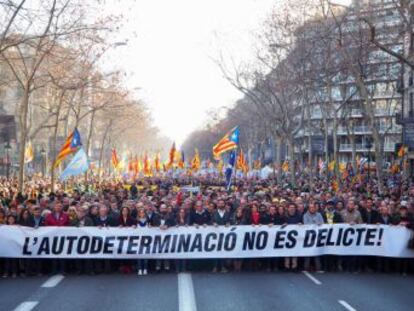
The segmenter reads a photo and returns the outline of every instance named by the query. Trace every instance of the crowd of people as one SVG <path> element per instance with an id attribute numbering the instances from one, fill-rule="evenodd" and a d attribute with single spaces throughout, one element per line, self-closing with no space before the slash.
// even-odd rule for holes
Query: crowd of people
<path id="1" fill-rule="evenodd" d="M 43 226 L 59 226 L 132 227 L 138 230 L 144 227 L 159 227 L 166 229 L 177 226 L 216 226 L 237 225 L 268 226 L 288 226 L 294 224 L 333 224 L 337 223 L 358 224 L 380 224 L 402 226 L 414 230 L 414 184 L 398 175 L 388 177 L 384 182 L 385 190 L 380 194 L 377 180 L 362 175 L 357 179 L 343 181 L 338 189 L 333 189 L 331 181 L 324 176 L 315 176 L 312 180 L 307 176 L 299 176 L 295 184 L 289 183 L 287 179 L 270 178 L 263 180 L 255 178 L 238 178 L 229 192 L 222 178 L 209 176 L 176 178 L 159 177 L 145 178 L 134 181 L 110 178 L 98 181 L 92 178 L 87 185 L 73 181 L 63 185 L 57 185 L 57 190 L 51 192 L 49 181 L 40 177 L 26 181 L 24 192 L 18 192 L 16 179 L 0 179 L 0 225 L 23 226 L 37 228 Z M 330 256 L 244 259 L 162 260 L 52 259 L 0 258 L 0 276 L 11 277 L 61 273 L 89 274 L 118 272 L 142 275 L 164 271 L 195 271 L 210 270 L 215 272 L 263 270 L 268 271 L 345 271 L 356 273 L 368 271 L 400 273 L 404 275 L 414 271 L 414 259 L 377 257 L 371 256 Z M 189 191 L 184 190 L 184 186 L 192 184 L 193 188 Z"/>

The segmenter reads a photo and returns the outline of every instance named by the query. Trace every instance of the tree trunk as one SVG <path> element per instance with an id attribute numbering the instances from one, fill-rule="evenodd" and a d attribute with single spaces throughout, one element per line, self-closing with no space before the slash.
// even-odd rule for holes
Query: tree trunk
<path id="1" fill-rule="evenodd" d="M 384 175 L 383 172 L 383 168 L 384 142 L 384 138 L 383 136 L 379 134 L 378 129 L 376 129 L 372 131 L 372 133 L 374 141 L 375 161 L 376 165 L 376 173 L 378 181 L 378 189 L 380 194 L 383 194 L 384 189 L 383 180 Z"/>
<path id="2" fill-rule="evenodd" d="M 337 131 L 337 120 L 336 116 L 335 116 L 333 120 L 333 134 L 332 132 L 333 138 L 333 159 L 335 163 L 338 163 L 338 148 Z M 337 169 L 337 165 L 335 165 L 335 169 Z M 336 174 L 338 173 L 336 172 L 335 172 Z M 336 112 L 334 113 L 336 114 Z"/>
<path id="3" fill-rule="evenodd" d="M 249 146 L 247 150 L 248 160 L 249 170 L 252 170 L 253 166 L 252 159 L 252 148 Z"/>
<path id="4" fill-rule="evenodd" d="M 19 158 L 19 167 L 18 184 L 18 188 L 19 192 L 23 192 L 24 180 L 24 167 L 25 153 L 27 134 L 28 129 L 27 128 L 27 120 L 29 104 L 29 98 L 30 94 L 29 85 L 25 85 L 24 90 L 23 96 L 21 104 L 20 127 L 20 135 Z"/>
<path id="5" fill-rule="evenodd" d="M 56 148 L 57 138 L 59 118 L 59 114 L 57 114 L 56 117 L 55 121 L 55 125 L 52 140 L 52 147 L 51 145 L 52 156 L 53 162 L 52 160 L 50 166 L 51 178 L 51 190 L 53 193 L 55 186 L 55 163 L 57 155 Z"/>
<path id="6" fill-rule="evenodd" d="M 352 163 L 356 163 L 356 148 L 355 137 L 353 129 L 352 130 L 352 134 L 350 136 L 351 145 L 352 149 L 352 155 L 351 160 L 352 158 Z"/>
<path id="7" fill-rule="evenodd" d="M 102 140 L 100 148 L 99 160 L 98 167 L 98 180 L 100 181 L 101 174 L 100 174 L 102 166 L 103 155 L 104 151 L 105 143 L 107 136 L 112 125 L 112 119 L 111 119 L 108 125 L 105 130 L 104 135 L 102 139 Z"/>
<path id="8" fill-rule="evenodd" d="M 314 167 L 313 162 L 312 142 L 311 135 L 311 129 L 309 125 L 308 129 L 309 133 L 308 131 L 308 162 L 311 169 L 311 184 L 313 181 L 313 172 L 312 168 Z"/>
<path id="9" fill-rule="evenodd" d="M 281 182 L 281 155 L 282 145 L 283 141 L 281 137 L 274 135 L 274 139 L 276 142 L 277 146 L 276 153 L 276 157 L 277 173 L 277 181 L 279 185 Z"/>
<path id="10" fill-rule="evenodd" d="M 90 146 L 93 134 L 93 128 L 95 117 L 95 111 L 93 111 L 91 115 L 89 129 L 87 140 L 86 147 L 86 153 L 89 157 L 90 150 Z"/>
<path id="11" fill-rule="evenodd" d="M 53 160 L 50 167 L 51 177 L 51 189 L 52 193 L 54 191 L 55 183 L 55 169 L 54 165 L 56 160 L 57 155 L 56 148 L 57 137 L 59 125 L 59 119 L 65 93 L 63 90 L 59 98 L 59 102 L 57 108 L 55 119 L 53 136 L 52 137 L 52 147 L 51 145 L 52 151 L 52 158 Z"/>
<path id="12" fill-rule="evenodd" d="M 295 161 L 294 152 L 294 148 L 293 137 L 288 137 L 287 142 L 288 142 L 290 159 L 289 167 L 290 173 L 291 183 L 294 188 L 296 185 L 295 164 L 294 166 Z"/>
<path id="13" fill-rule="evenodd" d="M 311 189 L 313 187 L 314 171 L 313 155 L 312 151 L 311 136 L 309 131 L 308 142 L 308 157 L 309 175 L 309 181 Z M 310 132 L 310 129 L 309 130 Z"/>
<path id="14" fill-rule="evenodd" d="M 89 159 L 90 153 L 90 146 L 93 134 L 93 128 L 95 116 L 95 110 L 93 110 L 90 120 L 89 131 L 86 146 L 86 153 Z M 88 182 L 88 171 L 86 171 L 85 174 L 85 184 L 89 183 Z"/>

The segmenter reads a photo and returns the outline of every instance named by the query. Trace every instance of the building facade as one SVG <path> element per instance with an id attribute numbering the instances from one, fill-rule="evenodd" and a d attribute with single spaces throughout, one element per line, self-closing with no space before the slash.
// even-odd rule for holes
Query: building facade
<path id="1" fill-rule="evenodd" d="M 298 148 L 304 158 L 308 159 L 310 148 L 313 163 L 328 153 L 331 161 L 335 144 L 339 162 L 349 162 L 354 156 L 371 156 L 374 162 L 373 154 L 372 133 L 363 108 L 364 101 L 359 95 L 359 91 L 354 77 L 346 70 L 339 69 L 337 73 L 334 73 L 329 85 L 321 84 L 319 94 L 312 97 L 309 103 L 310 108 L 304 129 L 298 133 L 297 138 L 302 148 Z M 403 98 L 399 85 L 401 78 L 402 66 L 397 59 L 370 44 L 359 49 L 367 51 L 362 58 L 361 71 L 364 76 L 364 83 L 367 87 L 373 104 L 376 123 L 383 138 L 383 148 L 386 162 L 390 162 L 394 159 L 396 144 L 401 143 L 402 127 L 396 121 L 396 116 L 401 110 Z M 377 36 L 395 52 L 400 52 L 403 48 L 403 39 L 401 35 L 401 20 L 396 10 L 395 2 L 386 0 L 370 0 L 364 1 L 358 0 L 342 14 L 345 16 L 341 31 L 358 33 L 362 27 L 361 20 L 366 16 L 375 24 L 377 31 Z M 335 138 L 336 144 L 332 143 Z"/>
<path id="2" fill-rule="evenodd" d="M 413 67 L 403 62 L 402 67 L 402 72 L 401 91 L 403 96 L 402 107 L 402 112 L 398 121 L 403 126 L 402 140 L 403 144 L 407 147 L 408 151 L 407 156 L 409 165 L 408 168 L 408 172 L 410 176 L 414 176 L 414 71 Z M 404 57 L 414 63 L 414 30 L 413 28 L 414 24 L 409 24 L 405 30 L 404 35 Z M 407 6 L 408 10 L 407 11 L 408 14 L 414 10 L 414 0 L 411 0 Z M 412 20 L 412 16 L 407 16 L 408 20 Z"/>

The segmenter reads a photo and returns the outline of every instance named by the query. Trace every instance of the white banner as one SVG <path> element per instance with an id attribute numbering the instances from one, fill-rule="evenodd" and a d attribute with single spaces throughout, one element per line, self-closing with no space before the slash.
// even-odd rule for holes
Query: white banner
<path id="1" fill-rule="evenodd" d="M 336 225 L 312 225 L 262 226 L 200 227 L 175 227 L 164 230 L 157 228 L 130 228 L 64 227 L 43 227 L 36 229 L 18 226 L 0 226 L 0 257 L 41 258 L 111 258 L 119 259 L 150 258 L 190 259 L 195 258 L 252 258 L 267 257 L 312 256 L 331 254 L 338 255 L 368 255 L 392 257 L 414 257 L 414 252 L 407 247 L 413 232 L 401 226 L 357 225 L 338 224 Z"/>

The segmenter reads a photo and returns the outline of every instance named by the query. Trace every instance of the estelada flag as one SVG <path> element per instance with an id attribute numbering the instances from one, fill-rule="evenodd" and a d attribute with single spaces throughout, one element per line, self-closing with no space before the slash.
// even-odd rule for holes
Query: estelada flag
<path id="1" fill-rule="evenodd" d="M 289 171 L 289 162 L 288 161 L 284 161 L 283 165 L 282 166 L 282 170 L 285 172 Z"/>
<path id="2" fill-rule="evenodd" d="M 224 163 L 222 159 L 221 158 L 217 164 L 217 170 L 220 175 L 221 177 L 223 173 Z"/>
<path id="3" fill-rule="evenodd" d="M 24 163 L 27 163 L 25 164 L 32 162 L 34 158 L 34 153 L 32 145 L 30 141 L 29 141 L 25 150 L 24 159 Z"/>
<path id="4" fill-rule="evenodd" d="M 243 173 L 247 173 L 248 169 L 248 164 L 243 152 L 241 148 L 236 162 L 236 168 L 243 171 Z"/>
<path id="5" fill-rule="evenodd" d="M 134 170 L 134 174 L 137 175 L 141 172 L 142 168 L 142 166 L 140 160 L 138 156 L 135 156 Z"/>
<path id="6" fill-rule="evenodd" d="M 328 169 L 330 172 L 334 171 L 335 167 L 335 161 L 334 160 L 332 161 L 328 164 Z"/>
<path id="7" fill-rule="evenodd" d="M 340 173 L 344 173 L 346 170 L 347 164 L 342 162 L 338 164 L 340 165 L 338 166 L 339 170 Z"/>
<path id="8" fill-rule="evenodd" d="M 160 158 L 160 154 L 158 152 L 155 156 L 154 161 L 154 167 L 156 172 L 160 172 L 161 168 Z"/>
<path id="9" fill-rule="evenodd" d="M 390 170 L 392 174 L 397 174 L 400 170 L 400 168 L 398 164 L 394 163 L 391 167 Z"/>
<path id="10" fill-rule="evenodd" d="M 130 156 L 128 162 L 128 172 L 133 172 L 134 170 L 134 161 L 132 157 L 133 156 Z"/>
<path id="11" fill-rule="evenodd" d="M 150 162 L 148 157 L 146 153 L 144 157 L 144 170 L 143 168 L 144 174 L 147 178 L 148 177 L 152 175 Z"/>
<path id="12" fill-rule="evenodd" d="M 58 155 L 54 164 L 54 167 L 56 167 L 70 154 L 74 153 L 78 150 L 81 145 L 82 147 L 81 139 L 79 131 L 75 128 L 72 133 L 68 136 Z"/>
<path id="13" fill-rule="evenodd" d="M 398 156 L 399 158 L 403 158 L 405 155 L 406 151 L 406 147 L 403 145 L 402 144 L 398 152 Z"/>
<path id="14" fill-rule="evenodd" d="M 236 127 L 230 131 L 224 135 L 224 136 L 213 148 L 213 155 L 215 159 L 218 159 L 221 154 L 226 152 L 237 148 L 239 143 L 239 129 L 240 128 Z"/>
<path id="15" fill-rule="evenodd" d="M 111 162 L 114 169 L 118 169 L 117 168 L 119 164 L 119 159 L 117 154 L 116 149 L 112 149 Z"/>
<path id="16" fill-rule="evenodd" d="M 199 170 L 201 166 L 201 162 L 199 154 L 197 147 L 195 150 L 195 154 L 191 162 L 191 168 L 193 171 L 197 171 Z"/>
<path id="17" fill-rule="evenodd" d="M 333 191 L 336 192 L 339 190 L 339 184 L 337 180 L 333 180 L 335 181 L 332 181 L 332 185 L 331 186 Z"/>
<path id="18" fill-rule="evenodd" d="M 173 167 L 175 158 L 176 152 L 175 142 L 174 142 L 170 150 L 169 155 L 169 161 L 167 165 L 168 169 L 169 168 Z"/>
<path id="19" fill-rule="evenodd" d="M 181 156 L 179 152 L 177 152 L 177 156 L 176 159 L 177 157 L 178 168 L 183 169 L 185 168 L 185 156 L 183 150 L 181 153 Z"/>
<path id="20" fill-rule="evenodd" d="M 318 168 L 321 172 L 322 171 L 325 169 L 325 162 L 320 158 L 319 157 Z"/>

